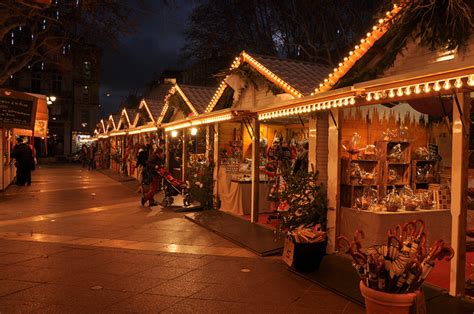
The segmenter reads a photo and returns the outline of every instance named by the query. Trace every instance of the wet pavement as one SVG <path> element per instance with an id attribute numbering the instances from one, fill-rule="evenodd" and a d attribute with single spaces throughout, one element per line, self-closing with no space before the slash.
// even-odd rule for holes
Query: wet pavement
<path id="1" fill-rule="evenodd" d="M 363 308 L 290 272 L 278 257 L 261 258 L 246 250 L 183 218 L 183 214 L 172 212 L 159 207 L 148 208 L 139 206 L 139 196 L 130 188 L 97 171 L 89 171 L 74 165 L 43 166 L 33 173 L 32 187 L 11 186 L 6 192 L 0 192 L 0 313 L 93 313 L 97 312 L 120 313 L 155 313 L 159 312 L 192 313 L 364 313 Z"/>

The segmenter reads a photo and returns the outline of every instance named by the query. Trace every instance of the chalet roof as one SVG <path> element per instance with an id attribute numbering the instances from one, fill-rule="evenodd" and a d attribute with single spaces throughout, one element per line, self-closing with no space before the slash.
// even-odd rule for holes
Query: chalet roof
<path id="1" fill-rule="evenodd" d="M 325 65 L 302 61 L 289 59 L 284 59 L 268 56 L 250 54 L 243 50 L 230 66 L 230 70 L 235 69 L 245 63 L 249 64 L 252 68 L 274 84 L 282 89 L 286 93 L 298 98 L 311 94 L 316 86 L 323 82 L 325 77 L 329 71 L 329 67 Z M 225 80 L 230 76 L 226 76 L 219 85 L 207 106 L 205 112 L 211 112 L 228 86 Z"/>
<path id="2" fill-rule="evenodd" d="M 144 99 L 155 120 L 156 121 L 162 112 L 164 105 L 164 99 L 170 89 L 174 85 L 170 84 L 160 84 L 151 90 L 148 94 L 144 96 Z"/>
<path id="3" fill-rule="evenodd" d="M 134 109 L 127 108 L 126 111 L 131 123 L 133 123 L 133 122 L 138 111 L 138 109 L 132 108 Z"/>
<path id="4" fill-rule="evenodd" d="M 288 59 L 282 59 L 274 57 L 251 54 L 251 56 L 257 61 L 289 85 L 304 95 L 309 95 L 319 83 L 323 82 L 325 77 L 330 70 L 328 66 L 320 64 Z"/>
<path id="5" fill-rule="evenodd" d="M 199 114 L 204 113 L 204 112 L 212 97 L 216 89 L 217 88 L 206 87 L 200 86 L 184 85 L 178 84 L 179 87 Z"/>

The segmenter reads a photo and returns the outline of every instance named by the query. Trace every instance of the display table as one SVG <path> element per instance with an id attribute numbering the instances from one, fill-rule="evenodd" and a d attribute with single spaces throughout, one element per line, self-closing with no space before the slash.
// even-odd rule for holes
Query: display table
<path id="1" fill-rule="evenodd" d="M 217 189 L 217 194 L 221 202 L 220 210 L 238 215 L 247 215 L 251 213 L 251 187 L 252 185 L 250 180 L 236 180 L 231 177 L 237 173 L 227 174 L 225 167 L 220 167 L 218 172 Z M 267 212 L 271 210 L 272 202 L 267 200 L 267 196 L 269 193 L 270 187 L 262 177 L 259 186 L 259 194 L 260 192 L 259 200 L 260 212 Z"/>
<path id="2" fill-rule="evenodd" d="M 441 239 L 448 243 L 451 241 L 451 215 L 449 209 L 439 209 L 393 212 L 377 212 L 365 211 L 351 208 L 341 207 L 341 230 L 340 234 L 347 236 L 351 239 L 356 229 L 362 230 L 366 237 L 361 241 L 363 246 L 366 247 L 377 244 L 385 244 L 387 241 L 387 233 L 388 229 L 392 229 L 398 224 L 402 225 L 409 221 L 420 219 L 424 221 L 426 225 L 425 230 L 427 234 L 427 246 L 432 244 L 432 242 Z"/>

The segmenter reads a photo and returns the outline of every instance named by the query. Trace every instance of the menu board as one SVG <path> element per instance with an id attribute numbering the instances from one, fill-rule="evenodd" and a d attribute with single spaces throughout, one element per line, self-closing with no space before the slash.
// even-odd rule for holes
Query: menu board
<path id="1" fill-rule="evenodd" d="M 12 128 L 25 129 L 34 129 L 36 110 L 36 101 L 32 99 L 20 99 L 16 97 L 7 97 L 2 95 L 0 98 L 0 127 Z"/>

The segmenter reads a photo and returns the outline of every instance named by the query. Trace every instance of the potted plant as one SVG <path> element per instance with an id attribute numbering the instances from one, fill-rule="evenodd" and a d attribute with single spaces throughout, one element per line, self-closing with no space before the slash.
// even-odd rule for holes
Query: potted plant
<path id="1" fill-rule="evenodd" d="M 318 269 L 320 263 L 326 251 L 326 234 L 327 202 L 326 191 L 323 185 L 317 182 L 318 172 L 311 171 L 309 172 L 302 171 L 293 174 L 289 172 L 283 174 L 280 184 L 283 185 L 279 194 L 280 203 L 279 207 L 280 219 L 279 223 L 276 229 L 277 234 L 286 236 L 283 258 L 288 265 L 293 267 L 298 270 L 306 272 L 310 272 Z"/>
<path id="2" fill-rule="evenodd" d="M 213 209 L 214 205 L 214 198 L 213 194 L 214 182 L 213 175 L 214 165 L 212 162 L 210 163 L 195 161 L 189 164 L 187 172 L 187 178 L 186 182 L 189 187 L 189 192 L 192 201 L 197 201 L 205 209 Z"/>
<path id="3" fill-rule="evenodd" d="M 430 248 L 426 250 L 426 235 L 424 231 L 425 223 L 421 220 L 414 220 L 388 231 L 387 243 L 372 246 L 363 251 L 360 241 L 363 236 L 362 232 L 357 230 L 353 240 L 343 236 L 338 237 L 337 242 L 339 248 L 346 253 L 351 255 L 353 259 L 353 265 L 356 269 L 361 279 L 359 287 L 365 300 L 366 313 L 393 313 L 397 314 L 420 313 L 426 313 L 423 294 L 420 287 L 435 265 L 435 261 L 444 259 L 448 261 L 454 257 L 454 251 L 441 240 L 435 241 Z"/>

